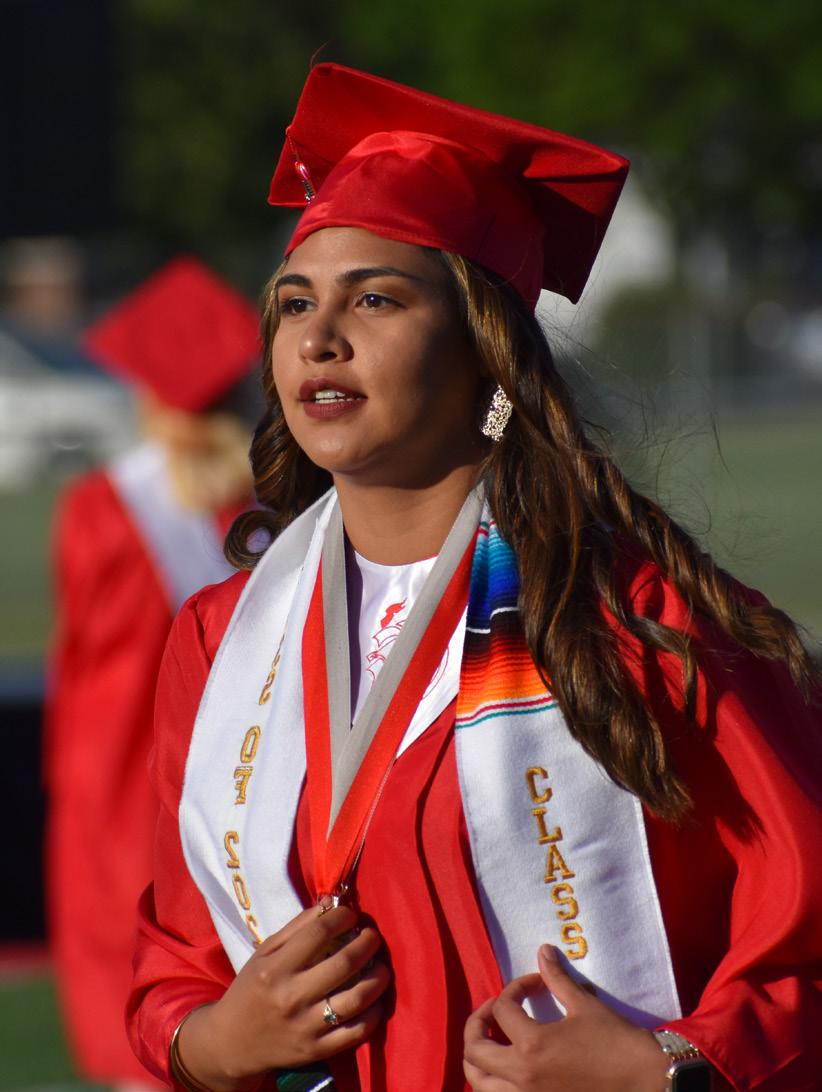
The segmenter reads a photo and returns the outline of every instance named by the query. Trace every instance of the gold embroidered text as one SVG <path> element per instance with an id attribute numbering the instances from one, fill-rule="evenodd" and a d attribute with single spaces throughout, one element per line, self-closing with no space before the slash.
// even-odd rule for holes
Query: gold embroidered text
<path id="1" fill-rule="evenodd" d="M 537 827 L 536 840 L 538 845 L 547 846 L 543 880 L 546 885 L 551 885 L 551 899 L 555 907 L 554 912 L 561 925 L 560 932 L 561 942 L 568 959 L 581 960 L 588 954 L 588 945 L 582 926 L 578 921 L 579 907 L 572 884 L 567 881 L 576 877 L 574 871 L 568 866 L 560 847 L 563 837 L 562 828 L 558 825 L 550 827 L 546 820 L 547 806 L 553 796 L 553 789 L 548 783 L 549 778 L 546 769 L 538 765 L 526 770 L 525 779 L 531 803 L 536 806 L 530 808 Z"/>

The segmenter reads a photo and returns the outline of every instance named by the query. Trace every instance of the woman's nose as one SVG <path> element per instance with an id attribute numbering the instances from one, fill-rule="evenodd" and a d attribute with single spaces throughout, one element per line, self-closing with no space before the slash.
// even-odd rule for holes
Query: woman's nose
<path id="1" fill-rule="evenodd" d="M 312 362 L 321 362 L 347 359 L 350 354 L 350 347 L 333 316 L 323 312 L 318 311 L 313 313 L 304 327 L 300 341 L 300 354 L 306 360 Z"/>

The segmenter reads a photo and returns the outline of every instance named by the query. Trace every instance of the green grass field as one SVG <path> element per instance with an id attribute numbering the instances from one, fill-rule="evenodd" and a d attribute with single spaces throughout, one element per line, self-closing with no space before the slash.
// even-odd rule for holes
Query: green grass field
<path id="1" fill-rule="evenodd" d="M 69 1092 L 90 1092 L 101 1087 L 84 1083 L 77 1078 L 72 1067 L 59 1023 L 53 981 L 45 975 L 27 978 L 0 980 L 0 1089 L 4 1092 Z"/>
<path id="2" fill-rule="evenodd" d="M 721 438 L 728 470 L 714 469 L 707 501 L 715 524 L 711 535 L 716 553 L 741 578 L 764 591 L 772 600 L 806 626 L 817 649 L 822 647 L 822 577 L 819 570 L 822 551 L 822 407 L 815 407 L 807 413 L 798 414 L 775 428 L 766 415 L 729 423 Z"/>
<path id="3" fill-rule="evenodd" d="M 19 492 L 0 491 L 0 624 L 0 659 L 35 660 L 41 658 L 47 637 L 50 614 L 49 536 L 52 513 L 59 486 L 51 482 Z"/>
<path id="4" fill-rule="evenodd" d="M 763 591 L 776 604 L 806 628 L 810 646 L 822 653 L 822 579 L 818 565 L 822 548 L 822 405 L 779 415 L 766 410 L 718 417 L 715 434 L 708 422 L 690 435 L 672 433 L 674 438 L 664 446 L 653 448 L 645 455 L 641 482 L 653 481 L 652 490 L 718 560 L 742 581 Z"/>

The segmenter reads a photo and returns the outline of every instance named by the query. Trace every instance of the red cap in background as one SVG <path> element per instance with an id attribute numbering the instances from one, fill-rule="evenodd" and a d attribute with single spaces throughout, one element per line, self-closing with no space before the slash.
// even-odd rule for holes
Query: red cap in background
<path id="1" fill-rule="evenodd" d="M 259 320 L 254 306 L 196 259 L 181 256 L 167 264 L 86 331 L 82 345 L 102 368 L 150 392 L 164 405 L 192 412 L 205 410 L 243 378 L 260 359 Z"/>
<path id="2" fill-rule="evenodd" d="M 628 160 L 588 143 L 536 126 L 465 106 L 381 78 L 325 62 L 312 68 L 298 103 L 270 189 L 270 204 L 305 208 L 287 249 L 287 254 L 315 230 L 331 226 L 362 227 L 386 238 L 453 251 L 502 276 L 533 308 L 542 287 L 578 301 L 627 174 Z"/>

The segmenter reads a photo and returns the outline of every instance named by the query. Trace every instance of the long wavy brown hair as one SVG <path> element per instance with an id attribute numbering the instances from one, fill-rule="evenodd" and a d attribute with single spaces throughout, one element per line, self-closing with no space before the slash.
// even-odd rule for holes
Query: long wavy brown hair
<path id="1" fill-rule="evenodd" d="M 520 617 L 534 662 L 560 704 L 572 734 L 618 784 L 635 793 L 657 815 L 676 822 L 690 806 L 689 791 L 676 770 L 656 718 L 629 677 L 612 629 L 602 615 L 602 602 L 624 628 L 650 650 L 672 653 L 681 660 L 685 718 L 694 720 L 698 654 L 689 635 L 633 613 L 620 583 L 617 550 L 653 561 L 678 590 L 691 611 L 708 619 L 743 647 L 761 657 L 784 662 L 807 697 L 819 675 L 788 615 L 764 603 L 753 603 L 742 590 L 657 503 L 633 490 L 611 457 L 588 437 L 569 389 L 558 372 L 540 324 L 505 284 L 458 255 L 436 251 L 451 278 L 458 314 L 489 378 L 489 392 L 499 383 L 515 408 L 501 443 L 492 445 L 481 469 L 487 497 L 501 533 L 515 551 L 520 575 Z M 279 320 L 275 287 L 279 269 L 266 290 L 263 309 L 263 382 L 268 409 L 255 434 L 251 454 L 257 496 L 264 508 L 238 518 L 225 544 L 228 559 L 240 568 L 253 568 L 261 554 L 248 546 L 262 529 L 273 538 L 332 485 L 330 475 L 309 461 L 289 432 L 273 382 L 270 365 L 272 340 Z"/>

